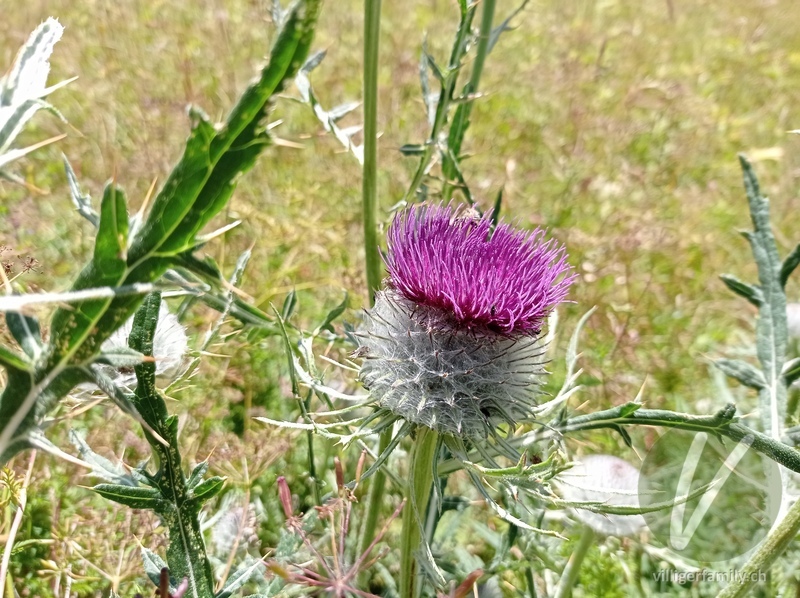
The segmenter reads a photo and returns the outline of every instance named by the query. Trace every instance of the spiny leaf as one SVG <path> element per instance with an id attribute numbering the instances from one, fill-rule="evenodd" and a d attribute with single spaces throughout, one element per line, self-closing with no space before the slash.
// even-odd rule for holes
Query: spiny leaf
<path id="1" fill-rule="evenodd" d="M 766 380 L 762 371 L 748 363 L 740 360 L 724 359 L 719 359 L 714 362 L 715 366 L 744 385 L 757 390 L 763 389 L 766 384 Z"/>
<path id="2" fill-rule="evenodd" d="M 99 227 L 100 217 L 98 213 L 93 209 L 90 196 L 82 192 L 75 173 L 66 155 L 61 154 L 66 174 L 72 200 L 80 214 L 96 227 Z"/>
<path id="3" fill-rule="evenodd" d="M 786 387 L 781 372 L 784 366 L 788 333 L 787 328 L 786 297 L 781 278 L 781 262 L 771 227 L 768 200 L 761 194 L 756 176 L 748 160 L 741 154 L 739 158 L 743 171 L 744 183 L 754 229 L 752 233 L 747 234 L 758 269 L 760 287 L 763 297 L 759 310 L 756 332 L 756 349 L 766 382 L 759 392 L 759 410 L 765 431 L 774 439 L 781 438 L 786 414 Z"/>
<path id="4" fill-rule="evenodd" d="M 74 430 L 70 430 L 69 434 L 71 442 L 77 448 L 81 458 L 92 466 L 92 473 L 107 482 L 119 486 L 133 487 L 137 486 L 137 481 L 120 466 L 114 464 L 104 457 L 94 452 L 84 439 L 83 435 Z"/>
<path id="5" fill-rule="evenodd" d="M 763 295 L 760 288 L 758 286 L 745 283 L 734 276 L 729 274 L 722 274 L 720 277 L 727 287 L 734 293 L 743 297 L 756 307 L 760 307 L 763 301 Z"/>
<path id="6" fill-rule="evenodd" d="M 129 221 L 124 191 L 112 182 L 106 185 L 101 205 L 100 221 L 95 245 L 94 258 L 100 269 L 113 269 L 119 277 L 126 269 L 128 227 Z"/>
<path id="7" fill-rule="evenodd" d="M 145 572 L 154 585 L 158 586 L 161 578 L 161 571 L 165 568 L 167 568 L 167 563 L 158 555 L 152 551 L 142 546 L 142 559 Z"/>
<path id="8" fill-rule="evenodd" d="M 91 488 L 106 499 L 116 502 L 135 509 L 148 509 L 157 512 L 162 512 L 168 504 L 161 496 L 160 492 L 153 488 L 133 487 L 127 485 L 111 484 L 100 484 Z"/>
<path id="9" fill-rule="evenodd" d="M 22 372 L 32 372 L 32 364 L 25 359 L 4 346 L 0 344 L 0 364 L 6 367 Z"/>
<path id="10" fill-rule="evenodd" d="M 788 280 L 791 275 L 800 263 L 800 243 L 794 249 L 784 260 L 781 267 L 780 278 L 781 284 L 785 287 Z"/>
<path id="11" fill-rule="evenodd" d="M 346 310 L 348 303 L 348 296 L 346 293 L 345 296 L 340 304 L 328 312 L 328 313 L 323 321 L 315 330 L 312 334 L 312 336 L 316 336 L 323 330 L 333 331 L 331 324 Z"/>
<path id="12" fill-rule="evenodd" d="M 292 290 L 286 297 L 283 304 L 281 311 L 281 318 L 285 321 L 289 320 L 293 314 L 296 308 L 297 302 L 297 296 L 295 290 Z"/>
<path id="13" fill-rule="evenodd" d="M 202 478 L 208 470 L 209 464 L 207 460 L 196 465 L 186 482 L 187 488 L 190 489 L 194 489 L 198 484 L 202 482 Z"/>
<path id="14" fill-rule="evenodd" d="M 224 477 L 215 476 L 204 480 L 195 486 L 192 492 L 192 496 L 198 506 L 216 496 L 223 488 L 226 481 Z"/>
<path id="15" fill-rule="evenodd" d="M 215 598 L 228 598 L 232 596 L 234 592 L 242 588 L 253 576 L 264 573 L 266 568 L 263 562 L 248 555 L 236 570 L 230 575 L 221 591 L 216 594 Z"/>
<path id="16" fill-rule="evenodd" d="M 42 339 L 38 320 L 32 316 L 28 316 L 18 312 L 6 312 L 6 320 L 9 331 L 28 357 L 35 362 L 40 356 L 42 352 Z"/>

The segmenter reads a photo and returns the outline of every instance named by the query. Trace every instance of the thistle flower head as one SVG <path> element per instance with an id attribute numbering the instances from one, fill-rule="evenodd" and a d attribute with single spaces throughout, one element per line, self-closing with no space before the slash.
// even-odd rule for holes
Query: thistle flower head
<path id="1" fill-rule="evenodd" d="M 455 323 L 468 329 L 483 329 L 506 334 L 538 334 L 549 312 L 565 298 L 573 277 L 567 274 L 570 269 L 563 246 L 545 238 L 541 229 L 528 233 L 501 222 L 492 230 L 492 217 L 472 218 L 450 205 L 430 206 L 416 205 L 397 216 L 388 231 L 388 254 L 386 260 L 392 286 L 400 295 L 417 304 L 437 309 L 451 317 Z"/>
<path id="2" fill-rule="evenodd" d="M 389 230 L 386 262 L 390 275 L 389 287 L 376 295 L 375 306 L 367 313 L 365 329 L 358 335 L 364 360 L 359 377 L 378 404 L 407 420 L 448 434 L 481 439 L 493 434 L 500 423 L 514 424 L 532 415 L 537 402 L 539 377 L 545 373 L 541 359 L 543 347 L 538 337 L 547 314 L 564 298 L 571 280 L 563 246 L 544 240 L 542 230 L 527 234 L 500 222 L 493 230 L 490 217 L 468 218 L 452 206 L 415 206 L 397 216 Z"/>

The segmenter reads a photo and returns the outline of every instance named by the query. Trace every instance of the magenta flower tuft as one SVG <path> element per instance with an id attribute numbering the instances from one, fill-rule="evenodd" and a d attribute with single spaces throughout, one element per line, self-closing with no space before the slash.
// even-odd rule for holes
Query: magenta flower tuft
<path id="1" fill-rule="evenodd" d="M 553 240 L 544 240 L 544 230 L 538 229 L 532 232 L 519 231 L 501 221 L 492 232 L 490 215 L 471 217 L 451 205 L 428 206 L 415 205 L 396 217 L 388 230 L 388 251 L 386 262 L 393 288 L 409 301 L 441 311 L 461 327 L 471 330 L 487 330 L 506 335 L 538 335 L 548 314 L 559 303 L 563 301 L 574 278 L 567 263 L 564 247 Z"/>

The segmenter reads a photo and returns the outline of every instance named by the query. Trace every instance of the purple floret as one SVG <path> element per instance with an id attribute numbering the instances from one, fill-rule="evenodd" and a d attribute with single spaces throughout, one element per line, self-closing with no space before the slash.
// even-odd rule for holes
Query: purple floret
<path id="1" fill-rule="evenodd" d="M 388 252 L 386 260 L 393 289 L 412 302 L 441 310 L 447 318 L 468 329 L 482 329 L 509 335 L 521 334 L 534 335 L 540 332 L 545 319 L 553 308 L 565 299 L 573 278 L 564 247 L 553 240 L 544 240 L 545 232 L 540 229 L 529 232 L 516 230 L 510 225 L 500 222 L 492 232 L 490 215 L 472 218 L 450 205 L 427 206 L 415 205 L 397 215 L 388 230 Z"/>

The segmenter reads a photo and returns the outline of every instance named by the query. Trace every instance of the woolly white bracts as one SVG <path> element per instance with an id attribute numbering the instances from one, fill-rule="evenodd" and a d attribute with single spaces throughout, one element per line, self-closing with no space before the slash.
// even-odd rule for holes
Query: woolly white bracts
<path id="1" fill-rule="evenodd" d="M 441 310 L 417 304 L 390 290 L 377 293 L 374 307 L 366 313 L 365 326 L 358 335 L 359 353 L 364 359 L 359 378 L 378 404 L 409 421 L 429 427 L 439 432 L 475 438 L 487 438 L 503 422 L 513 425 L 531 416 L 538 393 L 538 377 L 546 373 L 541 360 L 544 348 L 540 339 L 530 336 L 509 337 L 500 333 L 464 329 L 447 322 Z"/>
<path id="2" fill-rule="evenodd" d="M 189 364 L 187 358 L 188 348 L 188 339 L 185 329 L 174 314 L 170 313 L 166 302 L 162 301 L 160 306 L 158 323 L 153 341 L 153 357 L 155 361 L 157 378 L 169 384 L 184 374 Z M 116 367 L 106 364 L 100 364 L 96 366 L 118 386 L 131 391 L 137 386 L 137 380 L 133 367 Z M 133 325 L 133 317 L 131 317 L 104 342 L 101 348 L 101 353 L 112 353 L 116 350 L 128 348 L 128 341 Z M 74 396 L 81 398 L 91 394 L 98 389 L 93 383 L 84 383 L 77 386 Z"/>

